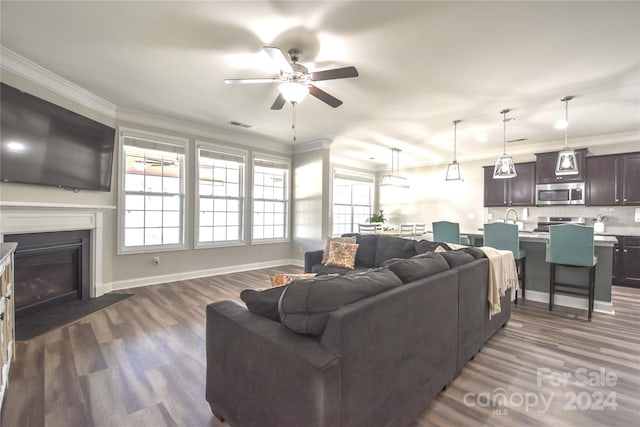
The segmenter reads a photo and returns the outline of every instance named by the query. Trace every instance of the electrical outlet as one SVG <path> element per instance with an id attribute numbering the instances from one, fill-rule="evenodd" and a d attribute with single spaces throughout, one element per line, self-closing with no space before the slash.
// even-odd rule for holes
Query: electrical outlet
<path id="1" fill-rule="evenodd" d="M 475 219 L 475 213 L 471 212 L 473 213 L 469 213 L 468 215 L 468 219 L 473 220 Z"/>
<path id="2" fill-rule="evenodd" d="M 493 215 L 492 212 L 489 212 L 487 215 L 487 220 L 490 221 L 493 219 Z"/>
<path id="3" fill-rule="evenodd" d="M 158 265 L 160 263 L 160 259 L 157 255 L 156 257 L 153 257 L 152 260 L 153 264 Z"/>

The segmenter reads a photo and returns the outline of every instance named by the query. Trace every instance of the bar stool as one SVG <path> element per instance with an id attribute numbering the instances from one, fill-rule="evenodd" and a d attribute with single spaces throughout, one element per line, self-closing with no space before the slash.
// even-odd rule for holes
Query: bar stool
<path id="1" fill-rule="evenodd" d="M 522 297 L 523 302 L 525 298 L 525 278 L 526 256 L 526 251 L 519 246 L 519 233 L 517 225 L 497 222 L 495 223 L 484 224 L 483 229 L 483 233 L 484 245 L 502 250 L 508 250 L 512 252 L 515 260 L 518 272 L 518 279 L 521 283 Z M 518 298 L 518 291 L 515 292 L 515 304 L 517 304 Z"/>
<path id="2" fill-rule="evenodd" d="M 440 221 L 438 222 L 432 222 L 433 234 L 433 240 L 437 242 L 451 243 L 456 244 L 460 244 L 459 223 L 455 223 L 446 221 Z"/>
<path id="3" fill-rule="evenodd" d="M 594 234 L 593 227 L 571 224 L 549 226 L 549 242 L 547 254 L 550 265 L 550 277 L 549 310 L 553 308 L 554 296 L 556 292 L 588 297 L 588 320 L 591 321 L 594 303 L 595 271 L 597 258 L 594 254 Z M 569 284 L 556 282 L 556 266 L 575 268 L 589 268 L 589 277 L 588 284 Z"/>

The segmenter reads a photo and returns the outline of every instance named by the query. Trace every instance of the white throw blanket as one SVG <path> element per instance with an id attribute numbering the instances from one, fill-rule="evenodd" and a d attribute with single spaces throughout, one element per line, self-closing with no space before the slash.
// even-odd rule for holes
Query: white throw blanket
<path id="1" fill-rule="evenodd" d="M 476 248 L 483 251 L 489 260 L 489 285 L 488 290 L 489 314 L 489 318 L 501 312 L 500 297 L 505 295 L 507 289 L 512 289 L 511 296 L 511 301 L 515 300 L 515 291 L 519 289 L 518 275 L 514 257 L 512 252 L 507 250 L 500 250 L 490 247 L 483 246 Z M 452 249 L 457 249 L 466 247 L 462 245 L 448 244 Z"/>

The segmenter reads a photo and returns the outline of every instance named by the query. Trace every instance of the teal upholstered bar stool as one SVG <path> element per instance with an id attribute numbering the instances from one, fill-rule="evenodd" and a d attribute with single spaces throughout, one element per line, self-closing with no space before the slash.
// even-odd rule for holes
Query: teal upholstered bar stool
<path id="1" fill-rule="evenodd" d="M 595 270 L 597 258 L 594 254 L 594 234 L 593 227 L 571 224 L 549 226 L 549 244 L 547 254 L 547 260 L 550 264 L 550 277 L 549 310 L 553 309 L 554 295 L 557 292 L 588 297 L 588 320 L 591 321 L 594 303 Z M 588 284 L 569 284 L 556 282 L 556 266 L 576 268 L 589 268 Z"/>
<path id="2" fill-rule="evenodd" d="M 525 298 L 525 289 L 526 251 L 519 246 L 519 233 L 517 225 L 497 222 L 495 223 L 484 224 L 483 229 L 483 233 L 484 245 L 502 250 L 508 250 L 512 252 L 515 260 L 518 271 L 518 279 L 521 283 L 522 298 L 523 302 Z M 517 305 L 518 297 L 518 293 L 516 290 L 515 299 Z"/>
<path id="3" fill-rule="evenodd" d="M 432 222 L 433 234 L 433 240 L 437 242 L 451 243 L 456 244 L 460 244 L 459 224 L 451 222 L 445 221 L 440 221 L 438 222 Z"/>

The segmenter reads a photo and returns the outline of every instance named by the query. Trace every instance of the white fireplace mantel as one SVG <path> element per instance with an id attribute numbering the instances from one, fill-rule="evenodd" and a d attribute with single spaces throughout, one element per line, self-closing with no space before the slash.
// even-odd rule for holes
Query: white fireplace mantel
<path id="1" fill-rule="evenodd" d="M 83 230 L 91 230 L 91 272 L 90 297 L 94 298 L 104 294 L 104 290 L 102 278 L 103 216 L 104 210 L 114 210 L 116 206 L 106 205 L 84 205 L 53 203 L 23 202 L 1 201 L 0 206 L 0 241 L 4 241 L 4 235 L 9 234 Z"/>

